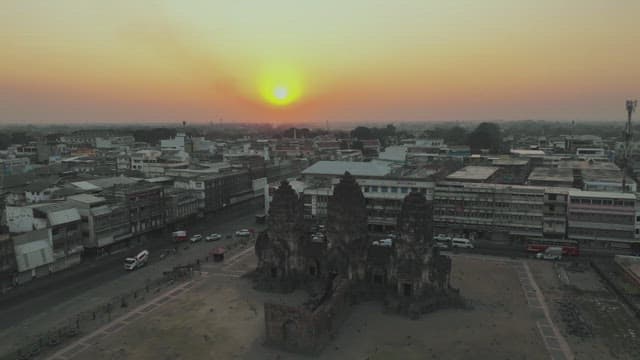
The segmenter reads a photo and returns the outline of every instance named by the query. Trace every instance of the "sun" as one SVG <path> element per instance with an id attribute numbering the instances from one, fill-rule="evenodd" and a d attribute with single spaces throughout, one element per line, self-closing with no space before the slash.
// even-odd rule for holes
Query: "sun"
<path id="1" fill-rule="evenodd" d="M 280 107 L 286 107 L 298 101 L 302 94 L 302 82 L 300 73 L 293 67 L 280 65 L 267 68 L 264 69 L 258 81 L 258 86 L 260 94 L 263 100 L 271 106 Z"/>
<path id="2" fill-rule="evenodd" d="M 274 94 L 275 98 L 281 101 L 285 101 L 287 99 L 288 95 L 288 91 L 286 87 L 283 86 L 279 86 L 274 89 Z"/>

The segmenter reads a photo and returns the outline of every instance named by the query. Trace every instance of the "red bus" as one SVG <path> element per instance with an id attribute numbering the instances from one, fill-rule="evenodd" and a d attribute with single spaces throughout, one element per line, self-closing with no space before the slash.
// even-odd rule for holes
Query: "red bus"
<path id="1" fill-rule="evenodd" d="M 186 231 L 182 230 L 178 231 L 176 231 L 172 233 L 174 243 L 175 242 L 179 242 L 186 241 L 188 240 L 187 233 Z"/>
<path id="2" fill-rule="evenodd" d="M 543 241 L 534 242 L 527 244 L 526 251 L 528 252 L 537 253 L 545 251 L 548 247 L 553 246 L 557 246 L 562 248 L 562 255 L 567 256 L 579 256 L 580 253 L 579 248 L 575 242 L 557 241 L 549 241 L 541 240 Z"/>

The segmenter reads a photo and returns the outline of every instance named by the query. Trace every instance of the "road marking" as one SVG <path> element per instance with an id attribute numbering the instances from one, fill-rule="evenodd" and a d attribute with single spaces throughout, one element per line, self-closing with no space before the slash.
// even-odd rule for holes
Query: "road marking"
<path id="1" fill-rule="evenodd" d="M 254 251 L 254 247 L 252 246 L 248 248 L 230 258 L 225 262 L 225 267 L 228 267 L 233 265 L 240 257 L 245 256 L 248 252 L 253 251 Z"/>
<path id="2" fill-rule="evenodd" d="M 551 329 L 553 336 L 547 336 L 543 330 L 542 330 L 540 322 L 537 322 L 537 326 L 544 343 L 552 358 L 556 358 L 552 353 L 557 352 L 558 348 L 565 359 L 571 360 L 575 358 L 568 344 L 553 322 L 547 305 L 543 295 L 534 278 L 527 263 L 523 261 L 521 264 L 527 275 L 529 284 L 533 289 L 535 293 L 535 305 L 542 310 L 546 320 L 545 326 Z M 530 298 L 526 297 L 531 306 Z M 553 344 L 548 338 L 553 339 Z"/>

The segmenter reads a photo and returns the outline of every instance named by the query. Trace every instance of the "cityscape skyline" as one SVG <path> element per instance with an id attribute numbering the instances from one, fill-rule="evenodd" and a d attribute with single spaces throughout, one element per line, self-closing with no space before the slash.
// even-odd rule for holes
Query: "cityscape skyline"
<path id="1" fill-rule="evenodd" d="M 629 1 L 609 3 L 595 1 L 539 2 L 533 4 L 513 4 L 501 1 L 429 3 L 409 0 L 400 5 L 383 2 L 358 1 L 300 5 L 290 1 L 251 4 L 162 1 L 116 2 L 78 2 L 34 3 L 11 1 L 4 4 L 0 25 L 6 55 L 0 61 L 0 123 L 89 123 L 174 122 L 207 123 L 211 121 L 242 122 L 332 124 L 368 122 L 520 120 L 531 119 L 566 121 L 618 121 L 624 117 L 623 99 L 638 97 L 640 72 L 633 60 L 640 54 L 636 44 L 640 38 L 633 15 L 640 10 L 640 4 Z"/>

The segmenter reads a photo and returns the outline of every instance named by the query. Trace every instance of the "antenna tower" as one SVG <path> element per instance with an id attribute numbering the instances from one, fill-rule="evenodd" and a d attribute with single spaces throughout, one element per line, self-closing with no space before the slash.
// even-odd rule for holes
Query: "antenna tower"
<path id="1" fill-rule="evenodd" d="M 624 147 L 622 177 L 622 191 L 626 193 L 626 174 L 628 170 L 629 159 L 631 151 L 630 150 L 631 143 L 632 133 L 631 121 L 632 115 L 635 111 L 637 104 L 637 100 L 626 100 L 626 108 L 628 116 L 627 121 L 624 132 Z"/>

